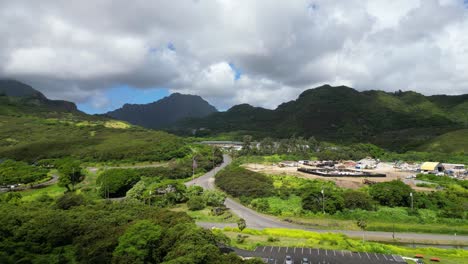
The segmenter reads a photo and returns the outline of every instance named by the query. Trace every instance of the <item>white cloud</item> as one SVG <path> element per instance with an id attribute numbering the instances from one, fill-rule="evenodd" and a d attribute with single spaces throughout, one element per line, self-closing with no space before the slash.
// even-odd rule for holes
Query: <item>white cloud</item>
<path id="1" fill-rule="evenodd" d="M 31 84 L 53 98 L 60 98 L 102 106 L 108 104 L 99 95 L 113 85 L 128 85 L 140 88 L 164 87 L 174 91 L 199 94 L 223 109 L 238 103 L 246 103 L 273 108 L 280 103 L 294 98 L 303 90 L 325 83 L 351 85 L 358 89 L 382 89 L 386 90 L 411 89 L 427 94 L 440 93 L 468 93 L 468 36 L 468 10 L 460 0 L 385 0 L 349 1 L 327 0 L 256 1 L 242 0 L 196 1 L 190 0 L 176 1 L 108 1 L 104 0 L 67 2 L 48 0 L 40 1 L 6 0 L 0 2 L 0 76 L 16 78 Z M 243 71 L 241 76 L 237 81 L 229 63 L 233 63 Z M 168 49 L 168 43 L 174 43 L 175 51 Z"/>

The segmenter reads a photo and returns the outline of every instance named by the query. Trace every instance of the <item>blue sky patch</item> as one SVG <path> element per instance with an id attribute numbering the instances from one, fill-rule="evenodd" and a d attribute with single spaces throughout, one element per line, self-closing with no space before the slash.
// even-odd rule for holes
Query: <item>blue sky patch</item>
<path id="1" fill-rule="evenodd" d="M 242 75 L 242 70 L 240 68 L 236 67 L 234 63 L 229 63 L 229 65 L 234 72 L 235 74 L 234 80 L 238 80 Z"/>
<path id="2" fill-rule="evenodd" d="M 116 86 L 106 91 L 103 96 L 105 98 L 95 98 L 85 103 L 78 104 L 78 108 L 83 111 L 90 114 L 104 113 L 122 107 L 125 103 L 136 104 L 145 104 L 153 102 L 158 100 L 170 94 L 168 89 L 163 88 L 143 89 L 137 89 L 133 87 L 125 85 Z M 101 105 L 95 102 L 106 102 Z"/>

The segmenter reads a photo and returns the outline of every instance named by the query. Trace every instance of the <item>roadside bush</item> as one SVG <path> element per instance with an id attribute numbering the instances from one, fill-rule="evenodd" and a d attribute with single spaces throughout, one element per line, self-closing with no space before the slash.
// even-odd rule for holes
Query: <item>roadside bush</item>
<path id="1" fill-rule="evenodd" d="M 207 190 L 209 191 L 204 191 L 203 195 L 203 199 L 206 201 L 207 205 L 217 207 L 223 206 L 226 198 L 226 195 L 222 192 L 217 191 L 215 190 L 211 191 Z"/>
<path id="2" fill-rule="evenodd" d="M 274 191 L 274 188 L 272 179 L 262 174 L 255 172 L 253 172 L 243 168 L 234 166 L 230 166 L 218 174 L 215 180 L 216 185 L 229 194 L 238 197 L 244 196 L 253 198 L 266 197 L 272 195 Z"/>
<path id="3" fill-rule="evenodd" d="M 201 210 L 205 208 L 206 207 L 206 203 L 203 197 L 197 196 L 192 196 L 187 202 L 187 206 L 189 210 L 194 211 Z"/>
<path id="4" fill-rule="evenodd" d="M 352 190 L 348 190 L 343 193 L 344 203 L 344 207 L 347 209 L 353 210 L 354 209 L 373 210 L 374 206 L 374 203 L 370 195 L 364 192 Z"/>
<path id="5" fill-rule="evenodd" d="M 340 192 L 334 191 L 325 191 L 325 199 L 323 202 L 323 197 L 321 192 L 317 190 L 312 190 L 303 195 L 302 205 L 302 209 L 311 211 L 315 213 L 320 212 L 324 209 L 326 213 L 333 214 L 344 209 L 344 201 L 343 197 Z"/>

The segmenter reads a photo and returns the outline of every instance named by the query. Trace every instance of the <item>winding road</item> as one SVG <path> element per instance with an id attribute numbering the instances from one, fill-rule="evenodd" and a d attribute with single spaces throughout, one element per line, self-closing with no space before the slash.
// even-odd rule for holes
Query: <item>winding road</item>
<path id="1" fill-rule="evenodd" d="M 225 204 L 233 213 L 246 220 L 247 226 L 254 229 L 275 228 L 284 228 L 306 230 L 321 233 L 339 233 L 344 234 L 350 237 L 357 237 L 361 238 L 364 236 L 369 239 L 380 241 L 391 241 L 393 237 L 393 232 L 367 231 L 335 230 L 324 230 L 312 228 L 306 226 L 289 223 L 272 216 L 265 215 L 257 212 L 237 202 L 230 198 L 226 198 Z M 459 244 L 468 245 L 468 236 L 449 235 L 443 234 L 411 233 L 395 233 L 395 239 L 403 240 L 414 243 L 423 243 L 436 242 L 440 244 Z M 209 190 L 215 189 L 214 178 L 215 174 L 233 161 L 229 155 L 223 155 L 224 161 L 220 166 L 210 171 L 204 175 L 186 183 L 186 186 L 197 185 Z M 198 225 L 207 228 L 215 227 L 222 228 L 226 226 L 236 226 L 236 224 L 222 223 L 209 223 L 199 222 Z"/>

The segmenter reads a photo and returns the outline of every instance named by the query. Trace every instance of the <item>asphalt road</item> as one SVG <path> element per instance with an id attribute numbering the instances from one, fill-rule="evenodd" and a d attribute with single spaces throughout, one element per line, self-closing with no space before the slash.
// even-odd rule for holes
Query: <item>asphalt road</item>
<path id="1" fill-rule="evenodd" d="M 233 213 L 246 220 L 246 223 L 249 228 L 259 229 L 270 228 L 283 228 L 298 229 L 322 233 L 339 233 L 344 234 L 350 237 L 359 238 L 365 237 L 377 241 L 388 241 L 393 239 L 393 232 L 367 231 L 331 230 L 322 230 L 294 224 L 283 221 L 275 217 L 262 214 L 244 206 L 230 198 L 226 198 L 225 204 Z M 464 236 L 441 234 L 411 233 L 395 233 L 395 238 L 413 242 L 414 243 L 426 243 L 429 241 L 433 242 L 436 241 L 441 244 L 468 244 L 468 236 Z M 196 185 L 203 187 L 205 189 L 215 189 L 214 180 L 214 175 L 233 161 L 229 155 L 224 155 L 224 161 L 220 166 L 200 177 L 186 183 L 187 186 Z M 222 228 L 226 226 L 236 226 L 235 224 L 221 223 L 197 223 L 201 226 L 207 228 L 215 227 Z"/>

